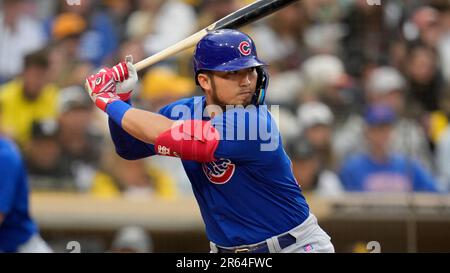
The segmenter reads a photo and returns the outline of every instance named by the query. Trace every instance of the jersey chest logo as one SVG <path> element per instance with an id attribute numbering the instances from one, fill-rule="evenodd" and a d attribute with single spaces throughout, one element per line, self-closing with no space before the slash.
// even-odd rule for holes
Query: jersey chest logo
<path id="1" fill-rule="evenodd" d="M 235 166 L 229 159 L 222 159 L 217 161 L 208 163 L 203 163 L 202 166 L 203 171 L 209 181 L 215 184 L 224 184 L 226 183 L 230 180 L 234 173 L 236 167 Z"/>

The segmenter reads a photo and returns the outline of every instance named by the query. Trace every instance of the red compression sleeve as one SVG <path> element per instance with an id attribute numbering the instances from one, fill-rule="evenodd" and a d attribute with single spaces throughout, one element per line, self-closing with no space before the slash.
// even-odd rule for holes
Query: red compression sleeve
<path id="1" fill-rule="evenodd" d="M 217 148 L 220 138 L 218 131 L 212 126 L 210 122 L 199 120 L 188 120 L 160 134 L 157 138 L 154 145 L 156 154 L 170 156 L 178 157 L 184 160 L 192 160 L 200 162 L 210 162 L 215 161 L 214 154 Z"/>

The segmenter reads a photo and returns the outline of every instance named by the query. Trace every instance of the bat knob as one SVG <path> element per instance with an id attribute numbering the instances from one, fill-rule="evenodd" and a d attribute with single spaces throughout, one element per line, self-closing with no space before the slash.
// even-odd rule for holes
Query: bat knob
<path id="1" fill-rule="evenodd" d="M 131 63 L 132 64 L 133 63 L 133 59 L 132 55 L 127 55 L 125 58 L 125 62 L 127 63 Z"/>

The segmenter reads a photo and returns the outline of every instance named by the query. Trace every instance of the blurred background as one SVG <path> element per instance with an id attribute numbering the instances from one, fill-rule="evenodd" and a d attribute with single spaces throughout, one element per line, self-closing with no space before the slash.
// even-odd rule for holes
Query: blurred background
<path id="1" fill-rule="evenodd" d="M 349 0 L 303 0 L 243 29 L 255 40 L 260 58 L 269 64 L 270 82 L 266 103 L 280 107 L 276 113 L 285 148 L 292 160 L 294 173 L 322 227 L 330 234 L 337 252 L 366 252 L 372 250 L 370 242 L 378 242 L 382 252 L 433 252 L 450 251 L 450 43 L 450 0 L 395 0 L 383 1 Z M 45 240 L 58 252 L 69 252 L 68 241 L 80 242 L 82 252 L 209 252 L 209 246 L 190 184 L 179 161 L 172 158 L 157 157 L 127 162 L 116 155 L 108 132 L 106 116 L 94 107 L 83 90 L 84 77 L 104 66 L 112 66 L 131 53 L 136 62 L 169 46 L 252 1 L 246 0 L 81 0 L 77 1 L 35 0 L 0 0 L 0 131 L 17 142 L 25 159 L 32 189 L 31 210 Z M 133 92 L 134 106 L 152 111 L 183 97 L 203 94 L 193 80 L 192 49 L 140 72 L 139 88 Z"/>

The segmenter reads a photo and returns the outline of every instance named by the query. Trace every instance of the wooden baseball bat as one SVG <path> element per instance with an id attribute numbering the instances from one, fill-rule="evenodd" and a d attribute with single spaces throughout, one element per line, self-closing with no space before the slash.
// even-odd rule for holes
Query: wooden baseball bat
<path id="1" fill-rule="evenodd" d="M 139 71 L 168 57 L 196 45 L 208 32 L 215 30 L 227 28 L 238 28 L 264 17 L 298 0 L 259 0 L 244 7 L 236 11 L 217 21 L 205 28 L 177 43 L 149 57 L 134 64 L 137 71 Z"/>

